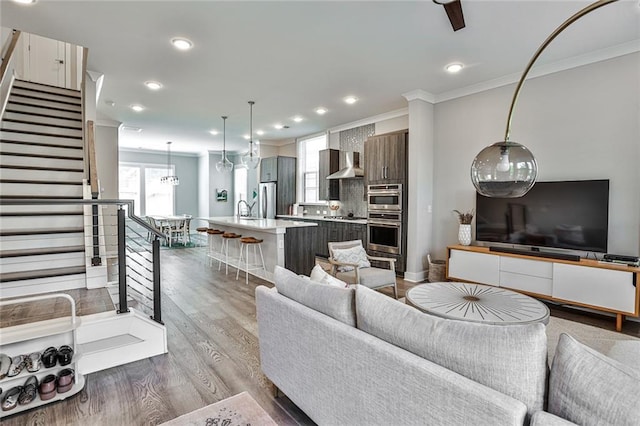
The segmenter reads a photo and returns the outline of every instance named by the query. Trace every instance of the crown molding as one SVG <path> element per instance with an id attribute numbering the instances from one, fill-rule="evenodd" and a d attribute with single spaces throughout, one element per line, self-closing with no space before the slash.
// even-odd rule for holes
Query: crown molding
<path id="1" fill-rule="evenodd" d="M 532 69 L 527 79 L 535 78 L 562 71 L 611 59 L 633 53 L 640 52 L 640 40 L 636 40 L 608 48 L 602 49 L 582 55 L 576 56 L 560 61 L 552 63 L 538 66 Z M 474 94 L 493 89 L 518 82 L 523 73 L 509 75 L 462 88 L 442 93 L 435 96 L 434 102 L 438 103 Z"/>
<path id="2" fill-rule="evenodd" d="M 355 121 L 331 128 L 327 130 L 330 133 L 334 133 L 370 124 L 373 124 L 382 121 L 408 115 L 408 108 L 406 107 L 400 109 Z"/>
<path id="3" fill-rule="evenodd" d="M 120 128 L 120 127 L 123 123 L 119 121 L 115 120 L 107 119 L 97 119 L 95 122 L 96 126 L 111 127 Z"/>
<path id="4" fill-rule="evenodd" d="M 435 103 L 435 95 L 422 89 L 416 89 L 401 95 L 409 102 L 416 100 L 420 100 L 431 103 Z"/>

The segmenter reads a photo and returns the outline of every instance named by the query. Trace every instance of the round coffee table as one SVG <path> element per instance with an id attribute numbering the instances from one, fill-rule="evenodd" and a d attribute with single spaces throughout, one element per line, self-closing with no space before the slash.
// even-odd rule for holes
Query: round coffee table
<path id="1" fill-rule="evenodd" d="M 406 294 L 406 299 L 408 303 L 426 313 L 445 318 L 451 319 L 500 325 L 508 325 L 541 322 L 546 325 L 549 320 L 549 310 L 547 306 L 535 299 L 526 295 L 498 287 L 460 282 L 437 282 L 418 285 L 410 289 Z"/>

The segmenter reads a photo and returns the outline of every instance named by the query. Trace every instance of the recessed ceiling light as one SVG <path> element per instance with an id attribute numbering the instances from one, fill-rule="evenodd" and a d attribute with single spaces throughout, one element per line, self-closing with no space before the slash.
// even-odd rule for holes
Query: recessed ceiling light
<path id="1" fill-rule="evenodd" d="M 217 130 L 213 129 L 209 131 L 210 134 L 215 136 L 216 135 L 220 134 L 219 133 Z"/>
<path id="2" fill-rule="evenodd" d="M 294 118 L 293 116 L 293 121 L 298 123 L 304 120 L 303 119 L 301 116 L 295 116 Z"/>
<path id="3" fill-rule="evenodd" d="M 137 112 L 140 112 L 144 110 L 145 108 L 141 105 L 133 104 L 132 106 L 131 104 L 131 109 Z"/>
<path id="4" fill-rule="evenodd" d="M 315 112 L 320 115 L 323 115 L 329 111 L 325 108 L 323 107 L 319 107 L 315 109 Z"/>
<path id="5" fill-rule="evenodd" d="M 173 45 L 173 46 L 180 50 L 188 50 L 193 47 L 193 43 L 189 40 L 185 38 L 174 38 L 170 41 Z"/>
<path id="6" fill-rule="evenodd" d="M 256 134 L 260 136 L 264 135 L 265 132 L 262 130 L 258 130 L 257 129 Z"/>
<path id="7" fill-rule="evenodd" d="M 245 140 L 249 140 L 250 138 L 251 137 L 247 134 L 243 135 L 243 137 Z"/>
<path id="8" fill-rule="evenodd" d="M 354 96 L 348 96 L 343 99 L 345 103 L 349 104 L 353 104 L 357 102 L 358 99 Z"/>
<path id="9" fill-rule="evenodd" d="M 450 73 L 456 73 L 462 70 L 463 69 L 463 65 L 459 63 L 452 63 L 454 64 L 450 64 L 445 67 L 445 70 Z"/>
<path id="10" fill-rule="evenodd" d="M 36 2 L 36 0 L 13 0 L 14 2 L 22 4 L 32 4 Z"/>
<path id="11" fill-rule="evenodd" d="M 152 90 L 159 90 L 161 87 L 162 89 L 162 84 L 156 81 L 147 81 L 144 83 L 146 87 Z"/>
<path id="12" fill-rule="evenodd" d="M 275 124 L 274 127 L 275 129 L 280 130 L 284 128 L 284 126 L 282 124 L 278 123 L 279 124 Z"/>
<path id="13" fill-rule="evenodd" d="M 111 107 L 113 107 L 117 104 L 113 101 L 109 100 L 105 100 L 105 104 Z"/>

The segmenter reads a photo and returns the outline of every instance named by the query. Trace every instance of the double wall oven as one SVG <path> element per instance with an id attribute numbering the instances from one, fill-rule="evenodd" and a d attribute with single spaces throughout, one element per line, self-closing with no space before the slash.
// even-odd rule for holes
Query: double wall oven
<path id="1" fill-rule="evenodd" d="M 380 185 L 369 185 L 367 193 L 368 204 L 367 239 L 367 248 L 370 250 L 401 255 L 402 251 L 403 196 L 401 184 L 382 184 Z"/>

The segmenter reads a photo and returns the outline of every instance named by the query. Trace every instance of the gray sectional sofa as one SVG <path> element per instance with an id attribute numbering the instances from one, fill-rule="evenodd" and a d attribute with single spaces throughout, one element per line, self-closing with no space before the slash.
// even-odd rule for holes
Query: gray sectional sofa
<path id="1" fill-rule="evenodd" d="M 566 335 L 561 336 L 551 373 L 547 364 L 547 338 L 543 324 L 497 326 L 441 319 L 424 313 L 363 286 L 344 288 L 315 283 L 282 268 L 275 270 L 275 288 L 260 286 L 256 289 L 256 300 L 261 363 L 264 374 L 315 422 L 321 425 L 549 425 L 586 424 L 640 425 L 640 371 L 599 354 Z"/>

